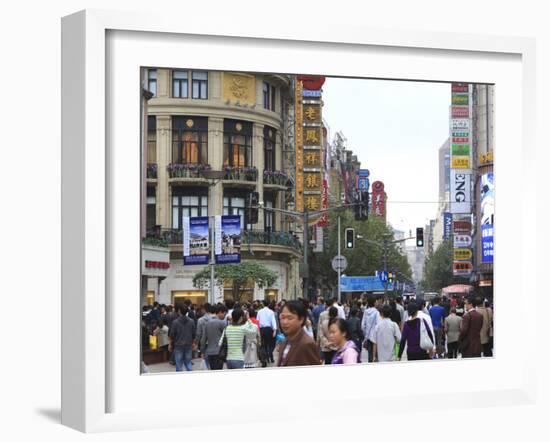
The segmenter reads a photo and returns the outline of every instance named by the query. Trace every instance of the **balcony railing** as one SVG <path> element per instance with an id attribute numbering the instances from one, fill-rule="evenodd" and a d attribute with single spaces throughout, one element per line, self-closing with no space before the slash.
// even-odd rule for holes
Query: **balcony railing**
<path id="1" fill-rule="evenodd" d="M 238 167 L 226 166 L 224 170 L 226 171 L 225 175 L 224 180 L 228 180 L 249 181 L 253 182 L 257 181 L 257 177 L 258 173 L 257 169 L 254 167 Z"/>
<path id="2" fill-rule="evenodd" d="M 300 252 L 302 251 L 302 246 L 297 237 L 288 232 L 280 232 L 274 231 L 268 232 L 261 230 L 244 230 L 241 235 L 243 245 L 256 244 L 266 244 L 290 247 Z"/>
<path id="3" fill-rule="evenodd" d="M 280 171 L 269 171 L 265 170 L 263 174 L 263 180 L 264 184 L 271 185 L 287 186 L 288 180 L 288 176 L 284 172 Z"/>
<path id="4" fill-rule="evenodd" d="M 298 239 L 292 233 L 286 232 L 275 232 L 277 231 L 268 232 L 261 230 L 243 230 L 241 233 L 241 242 L 242 246 L 245 246 L 261 244 L 281 246 L 289 247 L 301 253 L 302 249 L 302 245 Z M 183 240 L 182 230 L 176 229 L 152 229 L 147 232 L 147 238 L 154 238 L 172 245 L 182 244 Z"/>
<path id="5" fill-rule="evenodd" d="M 210 170 L 211 166 L 207 164 L 185 163 L 170 163 L 167 167 L 167 171 L 170 178 L 203 178 L 201 172 L 204 170 Z"/>

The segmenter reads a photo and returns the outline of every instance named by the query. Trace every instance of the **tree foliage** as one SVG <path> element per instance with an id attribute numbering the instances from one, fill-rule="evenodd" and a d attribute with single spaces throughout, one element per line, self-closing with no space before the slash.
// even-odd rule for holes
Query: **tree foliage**
<path id="1" fill-rule="evenodd" d="M 383 248 L 367 242 L 364 239 L 382 243 L 384 238 L 393 239 L 393 232 L 383 219 L 371 216 L 367 221 L 356 221 L 352 213 L 347 211 L 340 214 L 341 218 L 341 253 L 348 259 L 348 266 L 343 273 L 349 276 L 359 276 L 374 275 L 375 271 L 384 269 Z M 332 269 L 331 262 L 333 257 L 337 255 L 338 230 L 336 214 L 331 216 L 323 253 L 311 253 L 311 280 L 319 287 L 331 289 L 337 286 L 337 273 Z M 390 244 L 388 248 L 388 271 L 397 271 L 411 280 L 411 269 L 406 257 L 399 249 L 396 244 Z M 360 235 L 363 239 L 356 239 L 354 249 L 345 249 L 344 234 L 346 228 L 354 228 L 356 236 Z"/>
<path id="2" fill-rule="evenodd" d="M 445 241 L 439 245 L 435 252 L 426 258 L 424 270 L 424 277 L 421 285 L 424 291 L 439 292 L 442 288 L 454 283 L 458 280 L 453 275 L 452 267 L 453 261 L 453 247 L 451 241 Z"/>
<path id="3" fill-rule="evenodd" d="M 270 286 L 274 284 L 278 277 L 277 273 L 271 270 L 264 265 L 256 261 L 244 261 L 239 264 L 227 264 L 215 266 L 214 277 L 217 284 L 223 286 L 227 283 L 231 283 L 234 301 L 240 301 L 244 289 L 251 284 L 256 284 L 261 288 Z M 210 285 L 210 267 L 207 266 L 193 277 L 193 283 L 194 287 L 202 289 Z"/>

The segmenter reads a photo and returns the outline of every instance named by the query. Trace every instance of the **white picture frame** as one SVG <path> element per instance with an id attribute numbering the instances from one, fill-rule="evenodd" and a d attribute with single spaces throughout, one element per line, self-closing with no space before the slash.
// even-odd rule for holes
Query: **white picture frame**
<path id="1" fill-rule="evenodd" d="M 537 204 L 536 189 L 528 189 L 529 166 L 536 162 L 535 123 L 535 48 L 533 39 L 414 31 L 392 31 L 340 26 L 325 28 L 302 22 L 267 26 L 263 23 L 236 30 L 229 22 L 214 20 L 184 23 L 166 15 L 88 10 L 62 18 L 62 424 L 86 432 L 206 425 L 214 419 L 218 424 L 291 419 L 298 413 L 305 419 L 314 418 L 335 397 L 315 391 L 300 401 L 288 401 L 276 388 L 271 399 L 275 410 L 268 418 L 259 406 L 247 409 L 246 417 L 226 412 L 247 404 L 246 396 L 230 401 L 222 395 L 206 416 L 199 394 L 215 393 L 211 376 L 223 385 L 243 382 L 281 384 L 298 391 L 305 380 L 325 382 L 330 373 L 353 381 L 358 387 L 339 396 L 342 406 L 335 414 L 360 415 L 401 410 L 404 396 L 414 401 L 417 410 L 432 410 L 436 401 L 454 409 L 512 404 L 533 404 L 536 399 L 536 358 L 518 358 L 513 348 L 520 342 L 513 324 L 522 323 L 522 352 L 533 355 L 536 344 L 536 320 L 527 320 L 525 303 L 510 301 L 512 293 L 519 300 L 536 291 L 536 279 L 528 277 L 530 257 L 536 256 L 536 244 L 527 241 L 528 223 Z M 498 183 L 495 206 L 498 219 L 495 250 L 495 359 L 451 361 L 427 365 L 421 362 L 334 367 L 316 367 L 210 373 L 171 374 L 140 376 L 138 358 L 139 326 L 135 321 L 138 302 L 121 311 L 139 283 L 139 217 L 130 225 L 136 206 L 136 158 L 120 148 L 120 133 L 125 132 L 127 146 L 139 146 L 139 115 L 134 112 L 139 105 L 138 66 L 177 66 L 186 61 L 177 49 L 184 46 L 194 68 L 265 71 L 381 78 L 495 83 L 496 126 L 495 177 Z M 470 383 L 438 386 L 407 384 L 388 393 L 377 384 L 385 379 L 436 375 L 470 379 Z M 194 399 L 189 405 L 154 407 L 147 391 L 170 390 L 177 397 L 187 391 Z M 222 53 L 228 49 L 248 51 L 250 56 L 233 61 Z M 504 284 L 502 276 L 516 272 L 517 280 Z M 513 171 L 520 177 L 516 181 L 499 178 Z M 481 380 L 475 375 L 485 369 L 490 376 Z M 509 219 L 519 218 L 519 230 Z M 217 54 L 215 58 L 205 58 L 205 53 Z M 267 51 L 272 57 L 257 57 Z M 144 399 L 136 402 L 137 391 Z"/>

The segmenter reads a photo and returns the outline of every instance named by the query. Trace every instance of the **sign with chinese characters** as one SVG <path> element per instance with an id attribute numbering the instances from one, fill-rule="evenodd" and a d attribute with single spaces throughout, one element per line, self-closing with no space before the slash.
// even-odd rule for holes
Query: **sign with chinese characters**
<path id="1" fill-rule="evenodd" d="M 481 235 L 481 255 L 483 263 L 493 263 L 494 247 L 494 236 L 493 232 L 494 228 L 494 172 L 489 172 L 482 175 L 480 179 L 480 213 Z"/>
<path id="2" fill-rule="evenodd" d="M 453 229 L 454 233 L 463 233 L 470 234 L 470 233 L 472 229 L 472 225 L 470 221 L 457 220 L 453 222 Z"/>
<path id="3" fill-rule="evenodd" d="M 383 182 L 379 181 L 375 181 L 372 185 L 372 215 L 379 217 L 386 218 L 386 197 L 385 188 Z"/>
<path id="4" fill-rule="evenodd" d="M 452 87 L 451 92 L 454 93 L 465 93 L 469 92 L 469 87 L 468 83 L 452 83 Z"/>
<path id="5" fill-rule="evenodd" d="M 322 196 L 320 195 L 315 194 L 311 195 L 306 194 L 304 197 L 304 208 L 309 211 L 316 211 L 321 209 L 322 203 Z"/>
<path id="6" fill-rule="evenodd" d="M 471 249 L 467 248 L 457 248 L 453 250 L 453 255 L 454 261 L 466 261 L 471 260 L 472 256 L 472 252 Z"/>
<path id="7" fill-rule="evenodd" d="M 473 267 L 471 262 L 465 261 L 454 261 L 453 264 L 453 275 L 456 276 L 470 276 L 473 270 Z"/>
<path id="8" fill-rule="evenodd" d="M 485 154 L 481 153 L 479 155 L 479 164 L 482 165 L 493 163 L 493 150 L 489 151 Z"/>
<path id="9" fill-rule="evenodd" d="M 452 169 L 471 169 L 471 165 L 470 158 L 469 156 L 460 156 L 458 157 L 452 157 L 452 161 L 451 166 Z"/>
<path id="10" fill-rule="evenodd" d="M 470 124 L 469 119 L 452 119 L 451 122 L 451 130 L 454 131 L 469 131 L 470 127 Z"/>
<path id="11" fill-rule="evenodd" d="M 460 234 L 458 235 L 454 235 L 454 237 L 453 244 L 455 248 L 461 248 L 470 247 L 472 244 L 472 239 L 470 235 L 466 235 Z"/>
<path id="12" fill-rule="evenodd" d="M 469 118 L 469 106 L 464 106 L 452 105 L 451 108 L 451 114 L 452 118 Z"/>
<path id="13" fill-rule="evenodd" d="M 304 174 L 304 191 L 322 191 L 322 176 L 320 172 L 309 172 Z"/>
<path id="14" fill-rule="evenodd" d="M 469 103 L 469 97 L 468 93 L 456 93 L 452 95 L 452 104 L 455 105 L 468 105 Z"/>
<path id="15" fill-rule="evenodd" d="M 296 211 L 318 211 L 324 208 L 323 197 L 325 184 L 324 174 L 325 166 L 323 158 L 325 139 L 326 135 L 322 123 L 322 95 L 320 90 L 325 81 L 324 77 L 297 75 L 295 97 L 296 109 L 296 207 Z M 310 224 L 315 224 L 320 221 L 326 225 L 326 216 L 324 220 L 318 216 L 310 218 Z M 304 91 L 312 92 L 304 95 Z"/>
<path id="16" fill-rule="evenodd" d="M 321 106 L 318 104 L 308 104 L 303 106 L 303 114 L 304 122 L 321 124 Z"/>
<path id="17" fill-rule="evenodd" d="M 304 146 L 308 145 L 319 146 L 321 142 L 321 131 L 319 127 L 304 127 L 303 132 L 303 144 Z"/>

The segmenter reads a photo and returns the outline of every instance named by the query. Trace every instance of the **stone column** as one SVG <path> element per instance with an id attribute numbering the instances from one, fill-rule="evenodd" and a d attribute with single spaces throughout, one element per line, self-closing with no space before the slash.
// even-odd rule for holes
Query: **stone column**
<path id="1" fill-rule="evenodd" d="M 253 125 L 253 135 L 252 139 L 253 147 L 253 165 L 256 167 L 258 172 L 257 177 L 256 190 L 259 194 L 259 201 L 264 201 L 263 181 L 264 163 L 263 134 L 264 126 L 255 122 Z M 259 209 L 258 218 L 258 223 L 252 229 L 264 229 L 264 211 Z"/>
<path id="2" fill-rule="evenodd" d="M 157 97 L 161 97 L 166 98 L 170 96 L 170 69 L 157 69 Z"/>
<path id="3" fill-rule="evenodd" d="M 282 129 L 283 128 L 279 128 L 276 133 L 275 156 L 275 169 L 280 172 L 283 168 L 282 166 L 283 158 Z M 280 209 L 284 209 L 284 196 L 285 196 L 283 191 L 278 191 L 276 195 L 276 199 L 275 206 Z M 275 229 L 280 232 L 283 228 L 282 221 L 282 214 L 276 211 L 274 221 Z"/>
<path id="4" fill-rule="evenodd" d="M 166 169 L 171 160 L 171 120 L 170 116 L 163 116 L 157 116 L 157 188 L 156 211 L 156 221 L 164 228 L 171 228 L 171 202 L 170 187 L 168 181 L 169 176 Z"/>
<path id="5" fill-rule="evenodd" d="M 208 124 L 208 160 L 210 165 L 213 170 L 223 170 L 223 118 L 209 117 Z M 223 186 L 221 182 L 219 182 L 214 186 L 209 188 L 208 211 L 209 215 L 221 215 L 223 212 Z"/>

